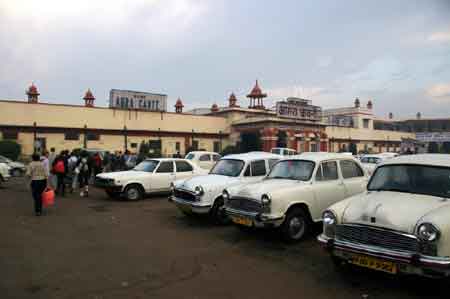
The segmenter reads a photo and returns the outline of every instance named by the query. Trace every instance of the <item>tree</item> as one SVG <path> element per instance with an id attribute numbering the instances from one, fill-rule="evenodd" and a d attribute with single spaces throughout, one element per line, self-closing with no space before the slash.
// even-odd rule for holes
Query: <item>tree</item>
<path id="1" fill-rule="evenodd" d="M 21 153 L 21 145 L 16 142 L 17 141 L 11 140 L 0 140 L 0 155 L 4 156 L 11 159 L 12 160 L 16 161 Z"/>

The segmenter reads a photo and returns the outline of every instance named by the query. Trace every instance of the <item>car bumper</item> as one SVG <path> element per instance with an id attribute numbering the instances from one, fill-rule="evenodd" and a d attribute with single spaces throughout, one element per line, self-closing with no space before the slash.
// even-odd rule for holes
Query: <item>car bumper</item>
<path id="1" fill-rule="evenodd" d="M 4 182 L 7 182 L 11 177 L 11 175 L 9 174 L 3 174 L 2 173 L 1 178 Z"/>
<path id="2" fill-rule="evenodd" d="M 227 216 L 231 218 L 234 223 L 241 224 L 245 223 L 244 225 L 256 227 L 277 227 L 281 225 L 284 220 L 284 216 L 269 215 L 257 212 L 251 212 L 240 210 L 232 209 L 234 208 L 225 207 L 225 212 Z"/>
<path id="3" fill-rule="evenodd" d="M 114 186 L 109 185 L 99 184 L 94 184 L 94 187 L 105 190 L 105 191 L 113 193 L 122 193 L 123 189 L 123 186 L 113 185 Z"/>
<path id="4" fill-rule="evenodd" d="M 180 210 L 197 214 L 207 214 L 210 212 L 211 208 L 211 204 L 206 204 L 201 202 L 197 202 L 187 201 L 183 199 L 174 196 L 170 196 L 169 198 Z"/>
<path id="5" fill-rule="evenodd" d="M 374 246 L 359 244 L 336 240 L 328 237 L 322 234 L 318 236 L 318 240 L 327 251 L 334 256 L 346 260 L 350 259 L 353 255 L 363 255 L 387 261 L 394 262 L 397 266 L 399 272 L 431 277 L 441 277 L 450 276 L 450 257 L 442 257 L 428 256 L 416 253 L 408 252 L 404 252 L 387 249 Z"/>

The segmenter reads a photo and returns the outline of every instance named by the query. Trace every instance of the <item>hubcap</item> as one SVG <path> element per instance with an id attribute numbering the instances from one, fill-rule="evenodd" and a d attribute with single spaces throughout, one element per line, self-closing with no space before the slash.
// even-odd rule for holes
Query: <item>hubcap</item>
<path id="1" fill-rule="evenodd" d="M 304 233 L 305 228 L 305 224 L 303 219 L 298 217 L 294 217 L 290 220 L 289 225 L 289 233 L 292 239 L 298 239 L 302 237 Z"/>
<path id="2" fill-rule="evenodd" d="M 139 191 L 135 188 L 132 188 L 127 191 L 127 197 L 132 200 L 136 200 L 137 199 L 139 195 Z"/>

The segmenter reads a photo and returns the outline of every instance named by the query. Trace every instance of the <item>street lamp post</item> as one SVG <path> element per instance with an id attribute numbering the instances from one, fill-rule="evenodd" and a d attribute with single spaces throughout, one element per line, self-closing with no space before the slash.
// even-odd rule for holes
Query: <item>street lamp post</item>
<path id="1" fill-rule="evenodd" d="M 127 132 L 127 128 L 125 125 L 123 130 L 124 136 L 124 152 L 127 152 L 128 148 Z"/>
<path id="2" fill-rule="evenodd" d="M 36 154 L 36 150 L 37 146 L 36 141 L 37 143 L 37 124 L 35 121 L 33 124 L 33 153 Z"/>
<path id="3" fill-rule="evenodd" d="M 220 129 L 219 134 L 219 152 L 222 152 L 222 132 Z"/>
<path id="4" fill-rule="evenodd" d="M 192 136 L 191 140 L 192 138 L 191 146 L 192 150 L 196 150 L 198 149 L 194 148 L 194 129 L 192 129 Z"/>
<path id="5" fill-rule="evenodd" d="M 85 123 L 84 128 L 84 132 L 83 136 L 84 134 L 83 143 L 83 148 L 86 149 L 87 147 L 87 126 Z"/>

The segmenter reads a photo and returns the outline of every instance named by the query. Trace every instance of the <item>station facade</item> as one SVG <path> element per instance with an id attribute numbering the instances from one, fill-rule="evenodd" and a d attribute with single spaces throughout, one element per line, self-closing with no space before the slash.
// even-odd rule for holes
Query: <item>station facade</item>
<path id="1" fill-rule="evenodd" d="M 225 106 L 214 104 L 209 109 L 197 109 L 192 113 L 183 111 L 184 106 L 181 99 L 176 100 L 175 112 L 142 110 L 137 108 L 96 107 L 93 92 L 89 89 L 83 97 L 84 105 L 68 105 L 40 102 L 38 88 L 33 83 L 27 90 L 28 100 L 0 100 L 0 138 L 15 140 L 21 144 L 23 155 L 29 155 L 35 150 L 40 151 L 54 147 L 58 151 L 66 149 L 91 148 L 113 151 L 125 151 L 137 152 L 142 141 L 150 143 L 150 147 L 160 151 L 162 156 L 169 156 L 179 152 L 184 155 L 188 150 L 199 149 L 219 152 L 229 145 L 236 146 L 242 151 L 269 151 L 274 147 L 288 147 L 300 152 L 311 151 L 347 151 L 356 146 L 356 150 L 387 151 L 398 151 L 403 138 L 415 138 L 414 133 L 386 130 L 378 130 L 374 128 L 375 117 L 372 112 L 372 103 L 363 109 L 360 105 L 354 107 L 330 110 L 324 110 L 307 99 L 293 98 L 279 101 L 274 109 L 265 108 L 264 99 L 268 96 L 262 90 L 257 81 L 247 96 L 249 105 L 244 107 L 233 93 L 229 97 Z"/>

